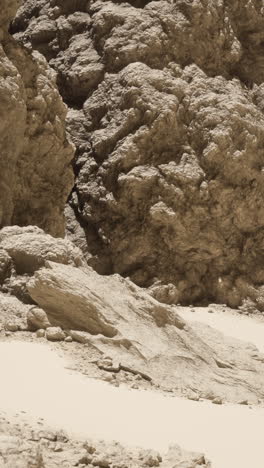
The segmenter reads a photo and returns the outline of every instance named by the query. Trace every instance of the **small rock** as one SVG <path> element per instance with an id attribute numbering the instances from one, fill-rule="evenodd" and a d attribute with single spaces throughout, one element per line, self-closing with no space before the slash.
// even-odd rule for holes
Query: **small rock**
<path id="1" fill-rule="evenodd" d="M 240 403 L 238 404 L 244 405 L 248 405 L 249 404 L 248 400 L 242 400 L 238 402 Z"/>
<path id="2" fill-rule="evenodd" d="M 213 399 L 212 402 L 214 404 L 222 405 L 223 403 L 222 399 L 218 397 L 217 397 Z"/>
<path id="3" fill-rule="evenodd" d="M 19 329 L 19 327 L 17 323 L 13 322 L 7 322 L 5 325 L 5 330 L 11 332 L 17 332 Z"/>
<path id="4" fill-rule="evenodd" d="M 138 389 L 139 388 L 137 384 L 133 383 L 135 384 L 131 385 L 131 388 L 134 389 Z"/>
<path id="5" fill-rule="evenodd" d="M 108 375 L 103 376 L 103 380 L 107 382 L 111 382 L 113 379 L 112 374 L 106 374 Z"/>
<path id="6" fill-rule="evenodd" d="M 198 394 L 194 392 L 188 392 L 187 397 L 189 400 L 198 401 L 200 400 L 200 398 Z"/>
<path id="7" fill-rule="evenodd" d="M 27 318 L 28 329 L 32 331 L 35 331 L 39 329 L 45 329 L 49 327 L 50 327 L 50 323 L 46 313 L 43 309 L 37 307 L 33 307 L 28 313 Z"/>
<path id="8" fill-rule="evenodd" d="M 142 380 L 142 376 L 139 374 L 138 373 L 135 377 L 135 380 L 141 381 Z"/>
<path id="9" fill-rule="evenodd" d="M 159 453 L 154 451 L 150 451 L 145 457 L 143 462 L 144 462 L 145 465 L 149 467 L 155 467 L 159 466 L 162 461 L 162 458 Z"/>
<path id="10" fill-rule="evenodd" d="M 51 441 L 56 441 L 57 439 L 57 438 L 56 434 L 50 431 L 40 431 L 38 434 L 39 438 L 41 439 L 45 439 Z"/>
<path id="11" fill-rule="evenodd" d="M 78 462 L 79 465 L 88 465 L 92 462 L 93 458 L 91 454 L 88 453 L 81 457 L 79 461 Z"/>
<path id="12" fill-rule="evenodd" d="M 67 443 L 69 440 L 69 438 L 65 431 L 61 430 L 56 433 L 56 438 L 57 442 Z"/>
<path id="13" fill-rule="evenodd" d="M 60 444 L 56 444 L 54 448 L 54 452 L 62 452 L 63 450 L 63 446 Z"/>
<path id="14" fill-rule="evenodd" d="M 48 327 L 46 330 L 46 338 L 51 341 L 61 341 L 65 339 L 65 334 L 61 328 L 59 327 Z"/>
<path id="15" fill-rule="evenodd" d="M 96 452 L 96 448 L 87 441 L 85 443 L 84 441 L 83 448 L 90 454 L 92 454 Z"/>
<path id="16" fill-rule="evenodd" d="M 7 337 L 11 336 L 11 332 L 10 331 L 6 331 L 5 334 L 6 338 Z"/>
<path id="17" fill-rule="evenodd" d="M 93 466 L 97 466 L 101 468 L 109 468 L 111 464 L 111 460 L 110 462 L 105 456 L 97 456 L 92 460 L 92 464 Z"/>
<path id="18" fill-rule="evenodd" d="M 73 340 L 71 336 L 67 336 L 64 341 L 66 342 L 70 342 L 69 343 L 73 341 Z"/>
<path id="19" fill-rule="evenodd" d="M 86 344 L 90 342 L 90 335 L 86 332 L 79 331 L 73 330 L 70 331 L 70 336 L 72 337 L 73 341 L 75 341 L 79 343 Z"/>
<path id="20" fill-rule="evenodd" d="M 36 335 L 38 338 L 42 338 L 45 337 L 45 330 L 43 329 L 39 329 L 38 331 L 37 329 Z"/>

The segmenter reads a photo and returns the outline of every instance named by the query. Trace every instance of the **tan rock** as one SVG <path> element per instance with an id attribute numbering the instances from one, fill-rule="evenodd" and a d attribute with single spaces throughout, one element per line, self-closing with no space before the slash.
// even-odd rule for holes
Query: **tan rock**
<path id="1" fill-rule="evenodd" d="M 46 330 L 46 336 L 47 340 L 52 341 L 62 341 L 64 340 L 66 335 L 65 334 L 60 327 L 48 327 Z"/>

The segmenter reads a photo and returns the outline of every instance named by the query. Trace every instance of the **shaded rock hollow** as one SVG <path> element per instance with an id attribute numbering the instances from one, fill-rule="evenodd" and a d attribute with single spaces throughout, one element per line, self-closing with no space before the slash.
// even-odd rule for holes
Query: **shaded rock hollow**
<path id="1" fill-rule="evenodd" d="M 16 38 L 27 46 L 43 53 L 57 73 L 57 82 L 63 98 L 70 106 L 67 119 L 68 129 L 77 148 L 74 168 L 77 179 L 67 212 L 69 235 L 83 250 L 90 265 L 103 274 L 119 273 L 143 287 L 149 287 L 154 296 L 163 302 L 188 304 L 216 301 L 236 307 L 249 298 L 259 310 L 264 308 L 263 293 L 263 160 L 264 126 L 263 81 L 264 59 L 262 50 L 264 13 L 259 1 L 154 1 L 150 2 L 90 1 L 63 2 L 59 0 L 28 0 L 23 3 L 12 26 Z"/>

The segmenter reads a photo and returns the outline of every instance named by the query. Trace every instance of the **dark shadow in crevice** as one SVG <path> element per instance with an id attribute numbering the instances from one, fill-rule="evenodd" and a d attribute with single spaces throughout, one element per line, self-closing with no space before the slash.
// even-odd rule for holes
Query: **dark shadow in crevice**
<path id="1" fill-rule="evenodd" d="M 112 0 L 112 3 L 119 4 L 125 4 L 127 3 L 136 8 L 141 8 L 141 9 L 145 7 L 148 3 L 151 3 L 151 1 L 159 1 L 157 0 L 126 0 L 128 1 L 120 0 Z"/>

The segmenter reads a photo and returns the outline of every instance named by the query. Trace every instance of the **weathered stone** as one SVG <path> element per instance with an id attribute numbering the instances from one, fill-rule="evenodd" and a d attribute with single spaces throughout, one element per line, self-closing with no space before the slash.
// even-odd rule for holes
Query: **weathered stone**
<path id="1" fill-rule="evenodd" d="M 36 336 L 39 338 L 44 338 L 45 336 L 45 330 L 43 329 L 38 329 L 36 332 Z"/>
<path id="2" fill-rule="evenodd" d="M 64 235 L 64 204 L 73 184 L 73 175 L 70 166 L 70 162 L 73 156 L 73 147 L 66 138 L 65 127 L 66 106 L 62 102 L 55 83 L 56 77 L 53 71 L 49 68 L 45 59 L 37 52 L 32 53 L 17 44 L 8 33 L 9 23 L 21 2 L 17 0 L 3 0 L 1 4 L 0 21 L 0 99 L 1 103 L 0 122 L 0 227 L 16 223 L 21 225 L 30 224 L 36 224 L 55 235 Z"/>
<path id="3" fill-rule="evenodd" d="M 10 296 L 0 293 L 0 325 L 8 331 L 17 331 L 18 329 L 25 330 L 27 329 L 27 322 L 26 318 L 30 308 L 30 306 L 26 305 L 21 302 L 15 297 Z"/>
<path id="4" fill-rule="evenodd" d="M 46 338 L 50 341 L 61 341 L 65 339 L 65 334 L 61 328 L 59 327 L 48 327 L 46 330 Z"/>
<path id="5" fill-rule="evenodd" d="M 36 270 L 44 265 L 46 260 L 51 260 L 59 263 L 70 264 L 80 266 L 82 263 L 81 257 L 82 257 L 81 251 L 66 239 L 56 239 L 49 235 L 44 233 L 41 229 L 33 226 L 22 227 L 16 226 L 10 226 L 0 230 L 0 246 L 11 258 L 15 266 L 16 272 L 19 274 L 23 274 L 27 273 L 31 274 Z"/>
<path id="6" fill-rule="evenodd" d="M 158 383 L 173 392 L 180 382 L 185 396 L 187 389 L 198 388 L 200 397 L 212 400 L 217 397 L 223 401 L 236 401 L 246 399 L 263 398 L 264 374 L 263 364 L 250 355 L 256 354 L 256 350 L 236 340 L 227 339 L 219 332 L 199 323 L 188 326 L 178 314 L 178 308 L 160 303 L 130 281 L 117 275 L 101 276 L 89 267 L 78 268 L 68 265 L 46 262 L 46 267 L 37 271 L 27 285 L 34 301 L 45 310 L 52 326 L 62 327 L 73 340 L 96 348 L 104 357 L 93 361 L 102 370 L 112 372 L 128 371 L 134 374 L 140 374 L 144 380 Z"/>
<path id="7" fill-rule="evenodd" d="M 28 312 L 27 319 L 28 326 L 29 330 L 35 331 L 41 329 L 45 329 L 48 327 L 50 327 L 50 323 L 48 319 L 47 315 L 44 310 L 36 307 L 34 307 Z"/>

